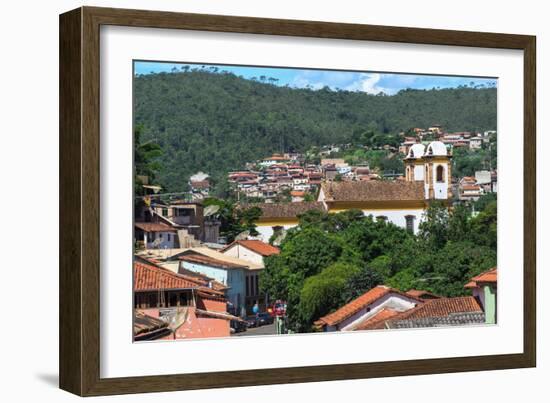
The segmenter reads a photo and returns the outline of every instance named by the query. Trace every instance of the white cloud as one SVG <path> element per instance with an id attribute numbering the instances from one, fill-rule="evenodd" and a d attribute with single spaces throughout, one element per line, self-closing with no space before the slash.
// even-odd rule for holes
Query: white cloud
<path id="1" fill-rule="evenodd" d="M 360 91 L 365 92 L 369 94 L 377 94 L 381 92 L 389 94 L 396 92 L 391 89 L 380 86 L 379 83 L 382 78 L 382 74 L 376 73 L 361 73 L 358 80 L 351 84 L 345 89 L 352 91 Z"/>

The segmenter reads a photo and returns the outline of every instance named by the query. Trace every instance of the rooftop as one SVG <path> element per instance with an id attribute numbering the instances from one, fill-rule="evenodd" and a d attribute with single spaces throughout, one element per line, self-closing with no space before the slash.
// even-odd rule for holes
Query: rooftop
<path id="1" fill-rule="evenodd" d="M 231 248 L 235 245 L 240 245 L 244 247 L 265 257 L 280 253 L 280 249 L 267 243 L 257 240 L 237 240 L 227 246 L 221 250 L 222 253 Z"/>
<path id="2" fill-rule="evenodd" d="M 323 203 L 319 202 L 292 202 L 288 203 L 257 203 L 242 205 L 239 208 L 244 208 L 259 207 L 262 211 L 261 219 L 270 219 L 293 218 L 310 210 L 324 211 Z"/>
<path id="3" fill-rule="evenodd" d="M 320 318 L 316 323 L 318 325 L 326 325 L 333 326 L 343 321 L 379 299 L 391 293 L 398 294 L 417 301 L 421 302 L 423 301 L 419 299 L 406 294 L 396 289 L 381 285 L 373 288 L 362 295 L 343 306 L 334 312 Z"/>
<path id="4" fill-rule="evenodd" d="M 386 320 L 393 318 L 401 312 L 391 309 L 387 308 L 383 308 L 377 313 L 366 320 L 358 324 L 353 330 L 370 330 L 381 329 L 385 328 L 385 324 Z"/>
<path id="5" fill-rule="evenodd" d="M 195 248 L 180 249 L 167 258 L 170 259 L 180 259 L 185 256 L 202 256 L 210 258 L 209 262 L 212 264 L 224 265 L 228 268 L 245 268 L 251 270 L 258 270 L 264 268 L 263 264 L 256 263 L 223 254 L 219 251 L 204 247 L 197 247 Z M 208 260 L 202 259 L 205 264 Z M 219 268 L 223 266 L 215 266 Z"/>
<path id="6" fill-rule="evenodd" d="M 192 254 L 188 255 L 184 255 L 179 257 L 180 260 L 196 264 L 207 266 L 215 267 L 225 269 L 232 269 L 247 268 L 247 265 L 237 264 L 230 262 L 220 260 L 207 256 L 199 254 Z"/>
<path id="7" fill-rule="evenodd" d="M 141 335 L 157 331 L 164 329 L 168 327 L 168 323 L 165 322 L 157 318 L 152 317 L 141 312 L 134 310 L 134 319 L 133 324 L 134 336 Z"/>
<path id="8" fill-rule="evenodd" d="M 331 182 L 322 184 L 322 188 L 326 202 L 335 201 L 387 201 L 410 200 L 419 201 L 425 198 L 424 182 L 416 181 L 407 182 L 379 181 L 373 181 L 345 182 Z"/>
<path id="9" fill-rule="evenodd" d="M 446 317 L 452 314 L 471 313 L 484 313 L 477 299 L 471 296 L 467 296 L 465 297 L 443 298 L 434 299 L 427 301 L 423 304 L 400 314 L 391 319 L 391 321 L 406 320 L 415 320 L 425 318 L 438 318 Z"/>
<path id="10" fill-rule="evenodd" d="M 202 287 L 204 284 L 192 278 L 174 273 L 171 271 L 162 267 L 147 263 L 141 260 L 134 260 L 134 291 L 146 291 L 164 289 L 164 290 L 175 289 L 186 289 Z"/>
<path id="11" fill-rule="evenodd" d="M 424 299 L 431 299 L 440 298 L 439 296 L 432 293 L 428 291 L 411 289 L 405 293 L 407 294 L 414 297 Z"/>
<path id="12" fill-rule="evenodd" d="M 176 232 L 178 231 L 174 228 L 166 224 L 162 223 L 140 222 L 135 222 L 135 227 L 143 231 L 148 232 Z"/>
<path id="13" fill-rule="evenodd" d="M 489 283 L 493 284 L 497 284 L 497 268 L 495 267 L 476 276 L 471 279 L 465 286 L 465 288 L 472 288 L 480 286 L 480 285 Z"/>

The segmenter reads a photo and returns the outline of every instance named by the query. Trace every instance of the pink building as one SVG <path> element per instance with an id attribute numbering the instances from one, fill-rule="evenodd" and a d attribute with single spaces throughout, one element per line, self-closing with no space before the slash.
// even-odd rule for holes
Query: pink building
<path id="1" fill-rule="evenodd" d="M 240 320 L 227 312 L 227 302 L 223 292 L 212 282 L 198 276 L 192 276 L 177 274 L 144 259 L 136 257 L 134 263 L 134 316 L 153 324 L 166 323 L 169 331 L 161 335 L 160 339 L 182 339 L 216 337 L 228 337 L 230 333 L 230 320 Z M 135 333 L 135 340 L 142 340 L 141 336 Z"/>

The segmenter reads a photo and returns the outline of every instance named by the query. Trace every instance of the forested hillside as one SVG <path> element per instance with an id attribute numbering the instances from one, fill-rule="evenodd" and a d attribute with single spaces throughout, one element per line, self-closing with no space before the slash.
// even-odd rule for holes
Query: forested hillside
<path id="1" fill-rule="evenodd" d="M 432 90 L 404 90 L 392 96 L 343 91 L 300 89 L 277 86 L 267 77 L 257 81 L 247 80 L 228 73 L 201 71 L 187 71 L 136 76 L 134 85 L 135 123 L 142 126 L 141 141 L 153 140 L 160 145 L 162 152 L 157 180 L 169 191 L 184 190 L 190 174 L 201 170 L 209 173 L 216 179 L 222 177 L 229 170 L 242 168 L 244 163 L 268 156 L 273 152 L 290 151 L 304 151 L 314 145 L 334 144 L 356 142 L 364 138 L 364 133 L 397 133 L 415 127 L 426 127 L 436 123 L 443 125 L 447 131 L 482 131 L 496 128 L 496 88 L 467 88 Z"/>

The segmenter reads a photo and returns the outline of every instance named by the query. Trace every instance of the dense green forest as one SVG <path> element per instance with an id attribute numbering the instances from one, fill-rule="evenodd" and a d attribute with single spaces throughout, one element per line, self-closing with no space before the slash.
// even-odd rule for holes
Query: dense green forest
<path id="1" fill-rule="evenodd" d="M 241 169 L 245 163 L 282 151 L 304 151 L 313 146 L 368 141 L 364 137 L 391 135 L 417 127 L 426 127 L 436 123 L 442 125 L 449 131 L 482 131 L 496 128 L 496 89 L 462 87 L 455 89 L 404 90 L 395 95 L 371 95 L 361 92 L 302 89 L 278 86 L 273 79 L 262 77 L 257 80 L 247 80 L 229 73 L 199 69 L 136 76 L 134 82 L 135 124 L 141 126 L 141 142 L 156 142 L 162 150 L 156 180 L 168 191 L 185 190 L 189 175 L 201 170 L 210 173 L 215 180 L 222 178 L 228 170 Z"/>
<path id="2" fill-rule="evenodd" d="M 470 278 L 496 265 L 497 215 L 496 194 L 489 194 L 474 204 L 479 214 L 472 215 L 470 206 L 460 205 L 449 211 L 444 205 L 435 203 L 427 210 L 426 220 L 421 223 L 419 232 L 415 235 L 393 224 L 366 216 L 359 210 L 351 210 L 335 214 L 311 211 L 301 216 L 299 226 L 289 230 L 281 245 L 281 253 L 266 258 L 266 269 L 260 274 L 260 287 L 273 298 L 287 300 L 289 325 L 294 332 L 310 332 L 314 321 L 343 305 L 379 284 L 384 284 L 405 291 L 412 289 L 427 290 L 444 297 L 452 297 L 471 294 L 464 286 Z"/>

